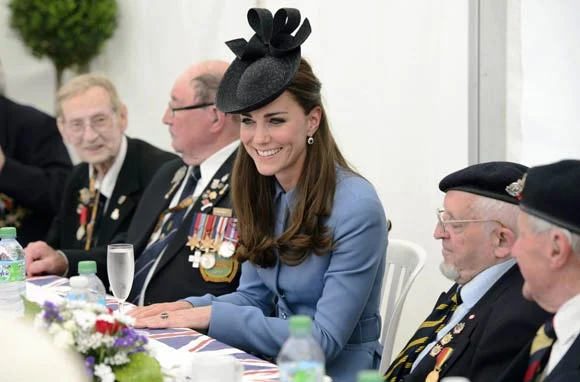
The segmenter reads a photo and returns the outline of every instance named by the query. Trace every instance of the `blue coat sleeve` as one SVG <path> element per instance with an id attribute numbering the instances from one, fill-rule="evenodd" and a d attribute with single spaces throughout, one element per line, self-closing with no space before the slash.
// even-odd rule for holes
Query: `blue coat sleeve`
<path id="1" fill-rule="evenodd" d="M 242 268 L 239 286 L 236 292 L 231 293 L 217 297 L 210 294 L 198 297 L 191 297 L 184 299 L 194 306 L 203 306 L 214 305 L 218 303 L 226 303 L 241 306 L 250 306 L 257 307 L 266 315 L 273 311 L 274 305 L 274 294 L 265 286 L 260 278 L 254 265 L 247 261 L 242 264 Z"/>
<path id="2" fill-rule="evenodd" d="M 337 357 L 347 343 L 354 329 L 363 316 L 376 318 L 378 314 L 378 300 L 384 267 L 387 239 L 386 221 L 381 203 L 369 184 L 361 179 L 357 184 L 366 183 L 362 190 L 354 189 L 335 200 L 333 211 L 327 223 L 333 233 L 335 247 L 333 251 L 325 256 L 331 256 L 327 269 L 321 269 L 320 276 L 323 281 L 322 291 L 311 291 L 321 294 L 313 309 L 314 322 L 313 335 L 324 351 L 327 362 Z M 242 279 L 240 283 L 240 292 L 214 299 L 208 335 L 232 346 L 270 356 L 276 356 L 289 334 L 288 321 L 282 318 L 265 316 L 264 305 L 258 301 L 268 294 L 263 284 L 258 281 L 259 275 L 248 266 L 242 269 Z M 296 284 L 301 282 L 300 267 L 287 267 L 286 272 L 293 272 Z M 375 294 L 373 303 L 369 304 L 369 295 Z M 188 299 L 195 305 L 196 299 Z"/>

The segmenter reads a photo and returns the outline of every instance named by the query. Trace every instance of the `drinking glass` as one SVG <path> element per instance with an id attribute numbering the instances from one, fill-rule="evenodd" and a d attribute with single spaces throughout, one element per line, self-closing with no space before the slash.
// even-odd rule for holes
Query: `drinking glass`
<path id="1" fill-rule="evenodd" d="M 123 304 L 129 295 L 133 281 L 135 264 L 134 259 L 133 245 L 129 244 L 110 244 L 107 248 L 107 269 L 110 286 L 114 296 L 117 300 L 120 313 L 124 313 Z"/>

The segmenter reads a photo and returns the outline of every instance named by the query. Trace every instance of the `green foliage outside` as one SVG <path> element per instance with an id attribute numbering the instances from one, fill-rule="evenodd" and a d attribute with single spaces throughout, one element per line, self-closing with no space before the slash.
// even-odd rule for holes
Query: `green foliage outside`
<path id="1" fill-rule="evenodd" d="M 113 36 L 118 24 L 118 5 L 116 0 L 10 0 L 9 5 L 11 12 L 10 25 L 35 57 L 39 58 L 48 57 L 53 63 L 56 70 L 56 83 L 58 89 L 62 82 L 62 75 L 65 69 L 71 68 L 81 72 L 86 71 L 92 59 L 98 55 L 107 40 Z"/>

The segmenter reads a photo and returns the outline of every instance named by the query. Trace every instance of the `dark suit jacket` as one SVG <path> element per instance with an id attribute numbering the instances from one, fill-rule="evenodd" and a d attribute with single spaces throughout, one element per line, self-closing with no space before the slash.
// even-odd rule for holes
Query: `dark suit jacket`
<path id="1" fill-rule="evenodd" d="M 113 241 L 116 236 L 121 235 L 127 231 L 132 217 L 145 189 L 158 168 L 168 161 L 177 157 L 173 154 L 159 149 L 141 140 L 128 138 L 127 153 L 118 176 L 116 184 L 98 229 L 93 238 L 95 244 L 94 248 L 87 252 L 82 249 L 83 243 L 76 238 L 76 233 L 79 226 L 79 216 L 77 209 L 79 202 L 79 190 L 88 186 L 89 180 L 88 164 L 84 163 L 78 165 L 74 168 L 66 188 L 59 213 L 55 218 L 46 239 L 47 243 L 55 249 L 61 249 L 67 256 L 69 263 L 69 275 L 77 274 L 78 262 L 84 260 L 97 260 L 97 274 L 107 287 L 108 283 L 106 264 L 106 245 Z M 110 218 L 114 209 L 118 209 L 118 219 Z"/>
<path id="2" fill-rule="evenodd" d="M 551 372 L 542 382 L 575 382 L 580 381 L 580 336 L 578 336 L 565 355 Z M 509 367 L 501 376 L 498 380 L 500 382 L 522 382 L 527 369 L 531 345 L 533 338 L 531 339 L 526 347 L 518 354 Z"/>
<path id="3" fill-rule="evenodd" d="M 548 318 L 549 314 L 540 308 L 535 303 L 525 300 L 522 295 L 523 278 L 516 264 L 509 271 L 502 276 L 480 300 L 475 304 L 462 321 L 465 325 L 462 331 L 458 334 L 445 346 L 454 348 L 449 358 L 443 365 L 440 374 L 440 378 L 451 376 L 463 376 L 469 378 L 471 382 L 483 382 L 496 381 L 498 377 L 509 365 L 511 361 L 534 335 L 540 325 Z M 425 381 L 427 374 L 435 368 L 435 357 L 427 354 L 404 381 L 409 382 Z M 450 292 L 456 289 L 458 285 L 454 285 Z"/>
<path id="4" fill-rule="evenodd" d="M 213 207 L 208 208 L 202 209 L 202 197 L 198 198 L 195 204 L 187 214 L 175 235 L 171 238 L 150 282 L 145 295 L 145 305 L 156 303 L 173 301 L 191 296 L 198 296 L 210 293 L 216 296 L 232 292 L 236 289 L 239 282 L 239 272 L 231 282 L 210 282 L 203 279 L 198 268 L 193 268 L 188 261 L 188 257 L 191 253 L 190 249 L 186 246 L 188 233 L 195 212 L 212 213 L 214 207 L 231 208 L 229 193 L 230 187 L 231 171 L 236 152 L 234 152 L 223 164 L 213 177 L 221 179 L 225 174 L 230 174 L 226 182 L 228 186 L 225 192 L 213 201 Z M 174 194 L 170 194 L 166 199 L 165 195 L 171 187 L 171 182 L 177 170 L 185 165 L 181 159 L 177 159 L 166 164 L 160 169 L 145 192 L 127 233 L 127 242 L 134 245 L 135 255 L 139 256 L 145 248 L 160 215 L 168 206 Z M 210 180 L 206 190 L 212 185 Z"/>
<path id="5" fill-rule="evenodd" d="M 56 126 L 56 119 L 34 108 L 18 104 L 0 95 L 0 145 L 6 157 L 4 168 L 0 172 L 0 192 L 14 199 L 15 205 L 26 208 L 30 211 L 23 219 L 17 233 L 19 242 L 24 246 L 31 241 L 42 240 L 45 236 L 49 226 L 57 211 L 62 197 L 63 190 L 72 167 L 69 155 Z"/>

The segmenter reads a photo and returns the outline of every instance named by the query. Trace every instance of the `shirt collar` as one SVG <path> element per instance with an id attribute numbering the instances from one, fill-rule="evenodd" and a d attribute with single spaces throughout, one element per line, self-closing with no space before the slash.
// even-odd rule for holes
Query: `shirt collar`
<path id="1" fill-rule="evenodd" d="M 516 260 L 512 258 L 499 264 L 494 265 L 481 272 L 466 284 L 460 288 L 460 293 L 462 300 L 462 304 L 465 304 L 465 308 L 472 308 L 483 296 L 511 267 L 515 265 Z"/>
<path id="2" fill-rule="evenodd" d="M 554 327 L 559 342 L 566 343 L 574 339 L 580 332 L 580 320 L 577 318 L 580 317 L 580 294 L 579 294 L 564 303 L 556 313 L 554 317 Z"/>
<path id="3" fill-rule="evenodd" d="M 121 142 L 119 150 L 111 168 L 107 172 L 101 181 L 97 179 L 95 187 L 99 189 L 100 193 L 108 199 L 112 196 L 117 180 L 119 174 L 127 153 L 127 140 L 126 136 L 123 136 Z M 89 179 L 93 176 L 94 170 L 93 166 L 89 164 Z"/>
<path id="4" fill-rule="evenodd" d="M 205 189 L 213 177 L 217 172 L 223 164 L 229 157 L 239 146 L 241 140 L 235 140 L 229 144 L 219 150 L 213 154 L 200 164 L 201 177 L 197 183 L 202 187 L 195 187 L 202 190 Z M 188 172 L 188 176 L 191 171 L 191 165 Z"/>

